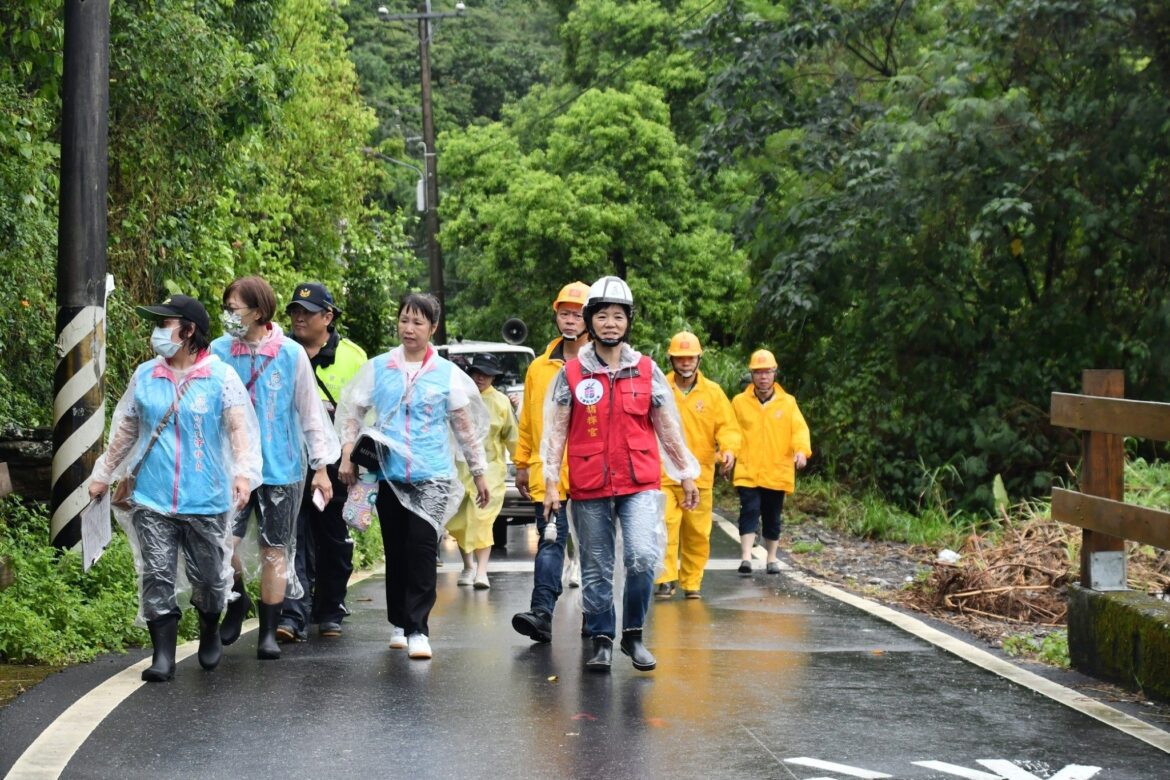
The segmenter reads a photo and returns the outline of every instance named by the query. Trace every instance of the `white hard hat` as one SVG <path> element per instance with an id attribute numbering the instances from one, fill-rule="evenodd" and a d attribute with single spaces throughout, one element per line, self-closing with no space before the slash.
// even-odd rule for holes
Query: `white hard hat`
<path id="1" fill-rule="evenodd" d="M 586 305 L 592 307 L 601 304 L 618 304 L 633 307 L 633 298 L 628 284 L 618 276 L 603 276 L 590 286 L 587 297 Z"/>

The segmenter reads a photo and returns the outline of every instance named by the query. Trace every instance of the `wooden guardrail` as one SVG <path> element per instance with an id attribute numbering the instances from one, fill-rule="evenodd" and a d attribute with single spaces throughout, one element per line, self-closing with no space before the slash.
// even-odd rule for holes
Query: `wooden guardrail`
<path id="1" fill-rule="evenodd" d="M 1124 373 L 1117 370 L 1086 370 L 1082 377 L 1082 395 L 1052 393 L 1050 419 L 1053 425 L 1082 431 L 1083 458 L 1079 491 L 1056 488 L 1052 490 L 1052 518 L 1083 528 L 1081 556 L 1081 585 L 1096 590 L 1127 590 L 1125 542 L 1129 540 L 1170 550 L 1170 512 L 1124 504 L 1124 435 L 1170 442 L 1170 404 L 1124 400 Z"/>

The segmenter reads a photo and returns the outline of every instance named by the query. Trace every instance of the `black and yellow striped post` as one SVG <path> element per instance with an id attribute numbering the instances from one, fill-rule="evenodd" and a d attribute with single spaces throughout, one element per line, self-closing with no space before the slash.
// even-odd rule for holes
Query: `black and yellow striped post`
<path id="1" fill-rule="evenodd" d="M 102 448 L 104 421 L 105 328 L 108 144 L 109 0 L 66 0 L 64 7 L 64 42 L 60 203 L 58 237 L 57 296 L 57 364 L 54 379 L 54 403 L 51 541 L 55 547 L 72 548 L 81 541 L 80 514 L 88 502 L 87 479 Z"/>

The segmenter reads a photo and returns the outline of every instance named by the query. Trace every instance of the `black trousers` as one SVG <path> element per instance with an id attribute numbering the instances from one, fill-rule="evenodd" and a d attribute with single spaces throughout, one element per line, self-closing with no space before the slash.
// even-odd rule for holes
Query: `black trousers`
<path id="1" fill-rule="evenodd" d="M 429 636 L 428 619 L 436 600 L 437 573 L 436 568 L 439 538 L 434 526 L 402 505 L 391 485 L 384 481 L 379 483 L 376 504 L 386 559 L 386 574 L 385 583 L 388 621 L 405 630 L 406 634 L 419 633 Z"/>
<path id="2" fill-rule="evenodd" d="M 342 518 L 348 487 L 338 479 L 336 465 L 330 465 L 327 469 L 333 488 L 333 498 L 322 512 L 312 502 L 312 471 L 308 473 L 296 527 L 297 535 L 295 569 L 305 595 L 300 599 L 285 598 L 280 621 L 292 623 L 299 631 L 307 631 L 309 624 L 331 621 L 340 623 L 349 612 L 344 603 L 353 566 L 353 543 L 348 527 Z"/>

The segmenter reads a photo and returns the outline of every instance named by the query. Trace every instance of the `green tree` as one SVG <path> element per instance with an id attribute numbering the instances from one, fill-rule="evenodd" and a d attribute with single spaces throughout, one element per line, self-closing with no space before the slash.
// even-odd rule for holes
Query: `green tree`
<path id="1" fill-rule="evenodd" d="M 729 236 L 714 229 L 712 213 L 694 196 L 688 181 L 688 154 L 674 137 L 660 89 L 635 83 L 628 92 L 589 90 L 553 121 L 544 140 L 525 155 L 510 130 L 498 125 L 448 136 L 442 174 L 452 184 L 444 206 L 443 244 L 459 279 L 466 284 L 455 301 L 466 337 L 494 337 L 505 318 L 519 315 L 532 325 L 537 341 L 553 334 L 547 306 L 561 285 L 575 279 L 590 281 L 609 272 L 628 279 L 639 306 L 633 335 L 640 344 L 655 344 L 683 324 L 704 328 L 716 342 L 730 336 L 746 284 L 742 258 L 732 247 Z M 531 294 L 512 295 L 518 279 Z"/>

